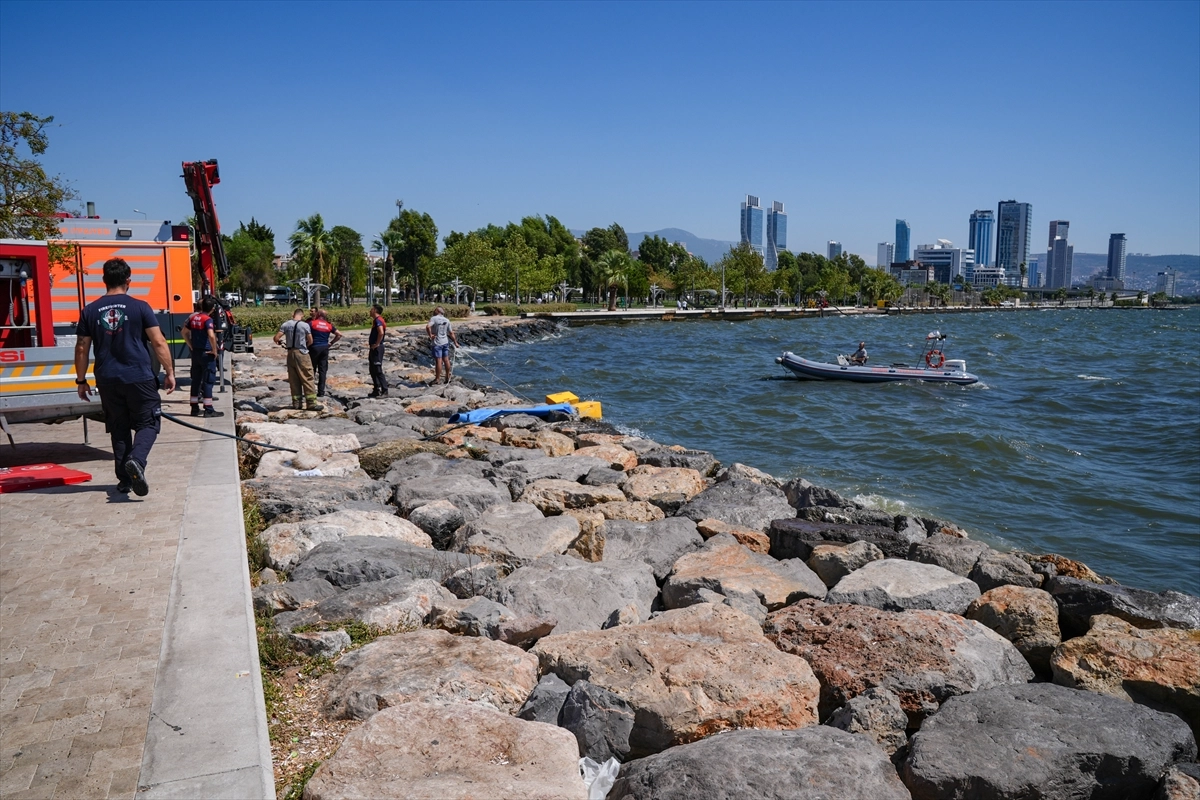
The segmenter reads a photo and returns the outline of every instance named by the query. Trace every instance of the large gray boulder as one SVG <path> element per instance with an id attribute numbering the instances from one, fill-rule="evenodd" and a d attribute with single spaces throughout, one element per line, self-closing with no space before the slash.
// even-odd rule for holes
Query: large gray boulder
<path id="1" fill-rule="evenodd" d="M 748 549 L 727 533 L 710 537 L 698 551 L 684 555 L 676 561 L 663 586 L 663 603 L 668 608 L 681 608 L 706 600 L 698 596 L 699 590 L 708 590 L 732 599 L 757 601 L 765 611 L 775 610 L 799 599 L 824 597 L 827 587 L 801 562 L 785 563 Z"/>
<path id="2" fill-rule="evenodd" d="M 659 447 L 639 453 L 639 464 L 660 467 L 674 467 L 692 469 L 707 477 L 714 475 L 721 465 L 710 452 L 670 447 Z"/>
<path id="3" fill-rule="evenodd" d="M 967 577 L 970 573 L 981 555 L 991 550 L 986 544 L 973 540 L 937 533 L 911 545 L 906 558 L 920 563 L 933 564 L 963 577 Z"/>
<path id="4" fill-rule="evenodd" d="M 455 550 L 479 556 L 485 560 L 501 563 L 512 569 L 522 566 L 542 556 L 564 553 L 579 536 L 581 527 L 574 517 L 564 515 L 547 517 L 533 505 L 521 502 L 495 505 L 483 512 L 478 518 L 468 522 L 455 533 Z"/>
<path id="5" fill-rule="evenodd" d="M 457 571 L 480 561 L 479 557 L 415 546 L 396 539 L 363 536 L 346 538 L 341 541 L 320 544 L 304 555 L 290 575 L 293 580 L 325 579 L 335 586 L 345 588 L 364 583 L 402 576 L 412 579 L 428 578 L 441 583 Z"/>
<path id="6" fill-rule="evenodd" d="M 432 800 L 503 797 L 507 800 L 542 800 L 546 798 L 585 800 L 588 794 L 579 773 L 576 741 L 569 732 L 550 725 L 518 719 L 479 705 L 436 701 L 407 703 L 381 710 L 349 734 L 336 751 L 318 769 L 305 787 L 304 800 L 344 800 L 348 798 L 418 798 Z"/>
<path id="7" fill-rule="evenodd" d="M 451 549 L 455 532 L 464 524 L 465 518 L 461 510 L 447 500 L 437 500 L 418 507 L 409 512 L 409 521 L 428 534 L 434 546 L 442 550 Z"/>
<path id="8" fill-rule="evenodd" d="M 395 485 L 393 498 L 403 515 L 407 515 L 415 509 L 437 500 L 446 500 L 461 511 L 466 521 L 476 519 L 491 506 L 511 503 L 510 493 L 484 478 L 457 474 L 445 474 L 411 479 Z"/>
<path id="9" fill-rule="evenodd" d="M 700 548 L 704 541 L 694 522 L 686 518 L 671 517 L 651 522 L 636 522 L 624 520 L 608 520 L 603 525 L 604 547 L 603 559 L 607 561 L 622 560 L 637 560 L 648 564 L 659 582 L 664 579 L 677 559 Z"/>
<path id="10" fill-rule="evenodd" d="M 873 687 L 854 697 L 844 706 L 834 711 L 825 724 L 850 733 L 866 735 L 878 744 L 896 764 L 897 757 L 907 745 L 907 734 L 908 718 L 897 695 L 884 687 Z"/>
<path id="11" fill-rule="evenodd" d="M 432 452 L 422 452 L 394 461 L 383 479 L 394 486 L 418 478 L 446 475 L 460 475 L 481 478 L 485 477 L 487 465 L 473 459 L 450 459 Z"/>
<path id="12" fill-rule="evenodd" d="M 882 551 L 875 545 L 864 540 L 845 545 L 839 543 L 819 544 L 814 546 L 812 555 L 805 561 L 827 587 L 832 587 L 845 576 L 872 561 L 884 559 Z"/>
<path id="13" fill-rule="evenodd" d="M 913 737 L 903 776 L 915 800 L 981 797 L 1009 800 L 1032 798 L 1050 800 L 1151 798 L 1164 771 L 1174 763 L 1195 760 L 1197 745 L 1186 724 L 1175 716 L 1114 698 L 1049 684 L 998 686 L 951 699 Z"/>
<path id="14" fill-rule="evenodd" d="M 571 687 L 554 673 L 549 673 L 542 677 L 516 715 L 522 719 L 558 725 L 559 715 Z"/>
<path id="15" fill-rule="evenodd" d="M 1139 628 L 1159 628 L 1166 627 L 1200 630 L 1200 597 L 1169 591 L 1159 593 L 1118 585 L 1099 584 L 1074 578 L 1057 576 L 1047 580 L 1043 588 L 1054 597 L 1060 608 L 1060 622 L 1067 637 L 1082 635 L 1087 631 L 1092 616 L 1104 614 L 1122 619 Z"/>
<path id="16" fill-rule="evenodd" d="M 980 588 L 983 593 L 998 587 L 1009 585 L 1031 588 L 1039 588 L 1042 584 L 1045 576 L 1035 573 L 1027 561 L 1010 553 L 1001 553 L 989 550 L 982 553 L 968 575 Z"/>
<path id="17" fill-rule="evenodd" d="M 259 478 L 243 481 L 242 486 L 252 493 L 265 521 L 299 521 L 347 509 L 388 512 L 387 503 L 391 490 L 389 484 L 366 477 L 285 477 Z"/>
<path id="18" fill-rule="evenodd" d="M 871 606 L 885 610 L 930 609 L 962 615 L 972 601 L 980 596 L 979 588 L 974 582 L 935 565 L 892 559 L 884 559 L 868 563 L 843 578 L 829 591 L 826 599 L 830 603 L 847 603 Z"/>
<path id="19" fill-rule="evenodd" d="M 493 470 L 493 476 L 504 483 L 509 487 L 512 499 L 519 498 L 527 485 L 541 479 L 554 479 L 578 482 L 594 469 L 602 467 L 606 468 L 610 465 L 604 460 L 584 455 L 570 455 L 552 458 L 547 457 L 538 449 L 537 452 L 540 457 L 510 461 Z M 511 448 L 515 450 L 522 450 L 526 448 Z"/>
<path id="20" fill-rule="evenodd" d="M 781 490 L 745 479 L 733 479 L 710 487 L 693 498 L 679 510 L 678 515 L 691 519 L 695 522 L 710 518 L 719 520 L 728 524 L 766 532 L 774 519 L 794 516 L 795 511 L 788 503 Z"/>
<path id="21" fill-rule="evenodd" d="M 1058 609 L 1051 595 L 1039 589 L 1012 585 L 1005 585 L 989 590 L 972 602 L 966 611 L 965 616 L 982 624 L 1001 635 L 1012 643 L 1036 671 L 1045 676 L 1050 675 L 1050 656 L 1061 642 L 1061 633 L 1058 621 Z"/>
<path id="22" fill-rule="evenodd" d="M 898 695 L 914 729 L 948 697 L 1008 683 L 1023 683 L 1033 679 L 1033 671 L 1012 644 L 984 626 L 953 614 L 925 610 L 889 612 L 867 606 L 829 605 L 813 600 L 804 600 L 769 615 L 763 629 L 780 650 L 805 658 L 821 683 L 820 712 L 822 719 L 871 687 L 883 686 Z"/>
<path id="23" fill-rule="evenodd" d="M 790 504 L 797 509 L 816 507 L 845 509 L 861 507 L 858 504 L 827 488 L 815 485 L 802 478 L 797 478 L 783 483 L 782 488 Z"/>
<path id="24" fill-rule="evenodd" d="M 429 536 L 412 523 L 395 515 L 392 511 L 364 511 L 363 510 L 342 510 L 297 522 L 275 523 L 258 535 L 266 549 L 268 563 L 277 570 L 291 570 L 305 554 L 318 544 L 326 542 L 335 542 L 351 536 L 372 536 L 398 539 L 420 547 L 433 547 Z"/>
<path id="25" fill-rule="evenodd" d="M 618 695 L 600 686 L 593 685 L 586 680 L 578 680 L 571 687 L 560 710 L 558 725 L 574 734 L 579 744 L 580 757 L 589 757 L 600 764 L 613 757 L 620 761 L 628 760 L 631 748 L 630 739 L 635 717 L 633 707 Z"/>
<path id="26" fill-rule="evenodd" d="M 873 800 L 909 800 L 909 795 L 884 752 L 869 739 L 820 725 L 796 730 L 739 730 L 726 732 L 624 764 L 608 796 L 609 800 L 675 800 L 682 798 L 713 800 L 821 800 L 869 798 Z"/>
<path id="27" fill-rule="evenodd" d="M 326 599 L 342 591 L 323 579 L 300 581 L 290 581 L 283 583 L 262 584 L 252 590 L 253 605 L 257 614 L 269 614 L 282 611 L 289 611 L 314 606 Z"/>
<path id="28" fill-rule="evenodd" d="M 358 585 L 333 595 L 312 606 L 276 614 L 274 620 L 276 627 L 288 633 L 303 626 L 346 623 L 357 621 L 385 630 L 418 627 L 424 622 L 437 602 L 452 599 L 450 592 L 434 581 L 426 579 L 413 580 L 405 575 L 384 580 Z"/>
<path id="29" fill-rule="evenodd" d="M 555 634 L 578 630 L 600 630 L 615 612 L 632 607 L 638 621 L 648 619 L 658 588 L 651 567 L 640 561 L 629 560 L 619 561 L 585 562 L 564 554 L 543 557 L 518 569 L 500 581 L 490 592 L 491 598 L 518 613 L 558 619 Z"/>
<path id="30" fill-rule="evenodd" d="M 905 558 L 912 544 L 923 539 L 925 535 L 917 529 L 908 527 L 898 531 L 886 526 L 857 524 L 801 519 L 778 518 L 771 523 L 768 531 L 771 541 L 770 554 L 777 558 L 799 558 L 806 560 L 811 557 L 813 546 L 826 542 L 850 543 L 864 541 L 874 544 L 889 558 Z"/>

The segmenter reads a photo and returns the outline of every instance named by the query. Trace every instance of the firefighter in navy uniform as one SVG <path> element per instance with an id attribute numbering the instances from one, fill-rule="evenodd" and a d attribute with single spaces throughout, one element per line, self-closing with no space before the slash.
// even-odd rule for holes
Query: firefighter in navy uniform
<path id="1" fill-rule="evenodd" d="M 315 309 L 309 322 L 312 338 L 312 344 L 309 349 L 309 353 L 316 379 L 317 397 L 324 397 L 326 392 L 326 379 L 328 371 L 328 360 L 330 347 L 342 338 L 341 334 L 329 319 L 327 313 L 322 309 Z"/>
<path id="2" fill-rule="evenodd" d="M 190 387 L 191 416 L 201 416 L 200 403 L 203 402 L 203 417 L 223 417 L 223 412 L 216 411 L 213 405 L 213 388 L 216 381 L 216 360 L 219 349 L 215 322 L 212 316 L 216 303 L 212 296 L 204 297 L 199 309 L 184 322 L 185 342 L 191 354 Z"/>

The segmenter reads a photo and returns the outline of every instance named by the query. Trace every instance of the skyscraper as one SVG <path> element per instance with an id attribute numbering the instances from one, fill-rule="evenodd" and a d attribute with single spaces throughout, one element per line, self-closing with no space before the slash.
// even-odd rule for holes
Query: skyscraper
<path id="1" fill-rule="evenodd" d="M 883 269 L 888 269 L 893 261 L 894 251 L 894 247 L 893 243 L 888 242 L 878 243 L 877 250 L 877 267 Z"/>
<path id="2" fill-rule="evenodd" d="M 1114 233 L 1110 235 L 1107 263 L 1107 278 L 1122 282 L 1122 286 L 1116 288 L 1123 288 L 1126 266 L 1126 237 L 1124 233 Z"/>
<path id="3" fill-rule="evenodd" d="M 762 244 L 763 236 L 763 211 L 759 204 L 759 197 L 747 195 L 745 200 L 741 205 L 741 242 L 749 244 L 757 252 L 762 254 L 763 250 Z"/>
<path id="4" fill-rule="evenodd" d="M 1024 285 L 1020 270 L 1022 264 L 1028 265 L 1032 214 L 1032 205 L 1011 200 L 999 202 L 996 218 L 997 231 L 995 265 L 1005 271 L 1005 285 L 1015 286 Z"/>
<path id="5" fill-rule="evenodd" d="M 1171 267 L 1167 267 L 1163 272 L 1157 273 L 1156 292 L 1164 293 L 1169 298 L 1176 295 L 1176 284 L 1178 271 Z"/>
<path id="6" fill-rule="evenodd" d="M 968 247 L 975 252 L 977 261 L 976 266 L 991 267 L 992 236 L 994 221 L 993 211 L 976 209 L 970 216 Z"/>
<path id="7" fill-rule="evenodd" d="M 895 235 L 894 258 L 896 263 L 902 263 L 910 260 L 910 241 L 911 231 L 910 227 L 905 220 L 896 219 Z"/>
<path id="8" fill-rule="evenodd" d="M 955 248 L 950 240 L 939 239 L 936 244 L 921 245 L 914 250 L 913 258 L 920 266 L 933 269 L 933 280 L 940 283 L 951 284 L 961 277 L 969 283 L 973 278 L 975 269 L 975 254 L 971 249 Z"/>
<path id="9" fill-rule="evenodd" d="M 829 260 L 833 260 L 837 258 L 842 254 L 843 250 L 842 244 L 838 241 L 830 240 L 827 246 L 827 257 Z"/>
<path id="10" fill-rule="evenodd" d="M 786 247 L 787 219 L 783 202 L 773 201 L 771 209 L 767 213 L 767 236 L 766 249 L 764 255 L 764 263 L 767 270 L 772 272 L 778 268 L 778 252 Z"/>
<path id="11" fill-rule="evenodd" d="M 1071 288 L 1072 282 L 1073 246 L 1069 245 L 1067 239 L 1069 228 L 1069 221 L 1056 220 L 1049 223 L 1049 246 L 1047 250 L 1046 287 L 1051 289 L 1064 288 Z"/>

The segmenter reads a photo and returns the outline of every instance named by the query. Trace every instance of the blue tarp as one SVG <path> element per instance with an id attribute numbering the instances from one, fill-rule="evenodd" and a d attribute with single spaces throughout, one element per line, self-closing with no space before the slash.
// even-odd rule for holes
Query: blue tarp
<path id="1" fill-rule="evenodd" d="M 576 414 L 574 407 L 568 403 L 542 405 L 530 407 L 483 408 L 456 414 L 450 417 L 448 422 L 452 424 L 473 423 L 478 424 L 497 416 L 512 414 L 526 414 L 543 417 L 552 412 L 571 414 Z"/>

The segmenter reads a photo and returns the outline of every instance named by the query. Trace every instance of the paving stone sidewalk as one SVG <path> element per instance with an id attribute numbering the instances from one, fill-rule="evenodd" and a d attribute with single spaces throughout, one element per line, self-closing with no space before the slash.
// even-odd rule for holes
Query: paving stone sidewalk
<path id="1" fill-rule="evenodd" d="M 116 494 L 110 444 L 101 424 L 89 422 L 90 446 L 83 444 L 83 421 L 14 427 L 17 449 L 0 443 L 0 466 L 52 462 L 93 474 L 84 484 L 0 495 L 0 798 L 273 797 L 252 618 L 246 622 L 248 583 L 245 573 L 234 443 L 164 421 L 146 473 L 151 491 L 145 498 Z M 164 411 L 187 417 L 187 396 L 164 396 Z M 232 433 L 232 414 L 221 419 L 187 421 Z M 219 396 L 218 406 L 228 412 L 231 392 Z M 241 742 L 226 727 L 244 728 Z M 218 564 L 219 576 L 200 574 Z M 176 719 L 162 721 L 166 707 Z"/>

